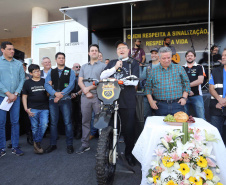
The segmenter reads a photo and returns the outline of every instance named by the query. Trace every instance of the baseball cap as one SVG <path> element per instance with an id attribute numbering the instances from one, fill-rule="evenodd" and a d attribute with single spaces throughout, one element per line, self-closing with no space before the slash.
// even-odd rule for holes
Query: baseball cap
<path id="1" fill-rule="evenodd" d="M 150 52 L 150 53 L 154 51 L 158 52 L 158 48 L 154 47 L 156 48 L 152 48 Z"/>
<path id="2" fill-rule="evenodd" d="M 117 48 L 119 44 L 123 44 L 127 46 L 128 46 L 127 43 L 119 40 L 119 42 L 118 40 L 115 44 L 116 48 Z"/>

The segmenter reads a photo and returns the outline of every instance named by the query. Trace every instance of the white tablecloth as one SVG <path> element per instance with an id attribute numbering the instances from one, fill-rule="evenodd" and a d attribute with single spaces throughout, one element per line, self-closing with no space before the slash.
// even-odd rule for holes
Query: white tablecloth
<path id="1" fill-rule="evenodd" d="M 140 136 L 137 141 L 135 146 L 132 152 L 136 159 L 141 163 L 142 167 L 142 178 L 141 185 L 146 185 L 148 184 L 146 178 L 146 177 L 151 166 L 151 162 L 154 158 L 153 153 L 154 155 L 154 150 L 160 142 L 160 138 L 164 136 L 168 130 L 182 128 L 181 126 L 170 126 L 163 122 L 164 117 L 160 116 L 151 116 L 153 117 L 148 117 L 146 121 L 145 126 Z M 220 177 L 221 181 L 222 184 L 226 185 L 226 149 L 222 139 L 216 127 L 213 126 L 204 120 L 199 118 L 195 118 L 196 122 L 192 124 L 188 127 L 194 128 L 195 127 L 200 129 L 201 130 L 206 129 L 207 132 L 215 135 L 215 137 L 220 140 L 217 143 L 213 142 L 213 153 L 216 157 L 217 165 L 220 167 L 221 173 L 217 175 Z"/>

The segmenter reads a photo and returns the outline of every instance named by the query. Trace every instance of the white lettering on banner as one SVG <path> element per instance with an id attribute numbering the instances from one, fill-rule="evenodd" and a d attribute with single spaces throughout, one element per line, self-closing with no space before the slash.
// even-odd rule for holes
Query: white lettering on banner
<path id="1" fill-rule="evenodd" d="M 223 84 L 215 84 L 214 87 L 217 88 L 223 88 Z"/>

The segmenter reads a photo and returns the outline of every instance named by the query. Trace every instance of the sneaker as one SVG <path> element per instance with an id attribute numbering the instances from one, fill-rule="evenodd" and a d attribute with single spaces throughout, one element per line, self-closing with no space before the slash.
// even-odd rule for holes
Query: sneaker
<path id="1" fill-rule="evenodd" d="M 5 154 L 6 156 L 6 151 L 4 149 L 0 149 L 0 158 L 4 156 Z"/>
<path id="2" fill-rule="evenodd" d="M 86 151 L 90 150 L 90 147 L 86 147 L 82 146 L 76 151 L 77 154 L 81 154 L 85 152 Z"/>
<path id="3" fill-rule="evenodd" d="M 50 145 L 45 151 L 45 153 L 49 153 L 57 149 L 57 146 L 55 145 Z"/>
<path id="4" fill-rule="evenodd" d="M 41 146 L 40 143 L 41 142 L 36 142 L 38 143 L 34 142 L 34 152 L 38 154 L 43 154 L 44 152 L 44 151 Z"/>
<path id="5" fill-rule="evenodd" d="M 72 145 L 68 145 L 67 148 L 67 152 L 68 154 L 72 154 L 74 151 L 74 149 Z"/>
<path id="6" fill-rule="evenodd" d="M 19 149 L 21 148 L 17 147 L 16 148 L 12 148 L 12 154 L 14 154 L 18 156 L 20 156 L 24 155 L 23 151 Z"/>

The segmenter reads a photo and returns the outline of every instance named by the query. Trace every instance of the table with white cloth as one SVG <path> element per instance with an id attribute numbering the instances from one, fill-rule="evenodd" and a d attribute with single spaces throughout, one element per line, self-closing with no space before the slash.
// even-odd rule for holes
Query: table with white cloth
<path id="1" fill-rule="evenodd" d="M 154 152 L 154 151 L 157 147 L 158 144 L 161 143 L 160 138 L 164 136 L 167 132 L 167 131 L 177 129 L 182 129 L 182 126 L 172 126 L 167 124 L 163 121 L 164 117 L 162 116 L 154 116 L 146 118 L 145 126 L 140 136 L 137 141 L 135 146 L 132 152 L 136 159 L 140 162 L 142 166 L 141 171 L 142 169 L 142 176 L 141 185 L 148 185 L 146 176 L 148 175 L 148 171 L 151 167 L 151 161 L 155 159 Z M 217 144 L 216 142 L 212 142 L 213 146 L 213 150 L 212 153 L 216 158 L 217 165 L 219 166 L 220 170 L 220 174 L 216 174 L 220 177 L 222 184 L 226 185 L 226 149 L 222 139 L 219 132 L 216 127 L 212 126 L 211 124 L 200 118 L 195 118 L 195 123 L 192 124 L 188 127 L 193 128 L 199 128 L 200 130 L 204 130 L 204 129 L 210 134 L 214 134 L 218 140 Z"/>

